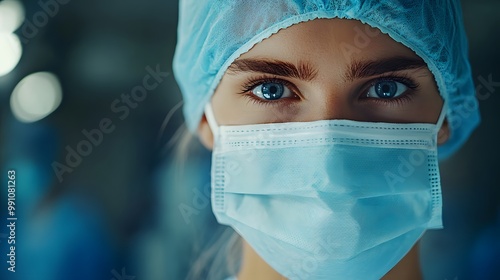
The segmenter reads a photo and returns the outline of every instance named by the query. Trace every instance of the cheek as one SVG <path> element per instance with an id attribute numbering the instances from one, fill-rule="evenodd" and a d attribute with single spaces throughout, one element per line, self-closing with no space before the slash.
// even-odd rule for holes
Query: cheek
<path id="1" fill-rule="evenodd" d="M 444 102 L 432 77 L 431 79 L 426 80 L 426 82 L 422 84 L 422 92 L 421 90 L 422 97 L 422 101 L 418 104 L 420 105 L 420 109 L 423 113 L 421 122 L 432 123 L 436 123 L 438 119 L 442 109 Z"/>
<path id="2" fill-rule="evenodd" d="M 408 112 L 408 117 L 411 118 L 410 122 L 433 123 L 433 124 L 437 123 L 443 105 L 443 101 L 439 94 L 437 90 L 432 87 L 431 87 L 422 90 L 424 91 L 421 93 L 422 97 L 416 98 L 415 102 L 415 106 L 412 106 L 412 110 Z"/>
<path id="3" fill-rule="evenodd" d="M 423 102 L 420 102 L 409 112 L 408 117 L 411 118 L 411 122 L 427 123 L 431 123 L 433 124 L 437 123 L 438 118 L 441 111 L 442 105 L 442 100 L 439 98 L 434 98 L 432 99 L 428 99 Z"/>

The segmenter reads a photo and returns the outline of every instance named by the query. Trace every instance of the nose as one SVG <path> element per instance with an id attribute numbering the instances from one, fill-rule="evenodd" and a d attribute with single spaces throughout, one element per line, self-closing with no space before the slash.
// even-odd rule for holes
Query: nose
<path id="1" fill-rule="evenodd" d="M 321 120 L 347 119 L 354 120 L 360 120 L 362 116 L 357 116 L 355 111 L 352 109 L 353 105 L 349 98 L 348 94 L 338 91 L 324 90 L 309 98 L 308 103 L 309 110 L 305 110 L 303 118 L 304 118 L 310 121 Z"/>

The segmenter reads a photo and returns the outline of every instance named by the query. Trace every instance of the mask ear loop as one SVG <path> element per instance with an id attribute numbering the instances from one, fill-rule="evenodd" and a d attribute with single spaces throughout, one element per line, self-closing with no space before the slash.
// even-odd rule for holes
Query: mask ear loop
<path id="1" fill-rule="evenodd" d="M 208 102 L 205 106 L 205 116 L 206 118 L 210 128 L 211 128 L 214 138 L 214 143 L 218 136 L 218 130 L 219 128 L 213 112 L 213 110 L 210 102 Z"/>
<path id="2" fill-rule="evenodd" d="M 443 103 L 443 104 L 440 115 L 436 124 L 435 129 L 434 137 L 435 145 L 437 145 L 439 132 L 444 122 L 445 116 L 446 118 L 447 108 L 448 110 L 446 99 Z"/>
<path id="3" fill-rule="evenodd" d="M 436 128 L 438 132 L 441 127 L 442 127 L 444 120 L 445 119 L 448 107 L 447 105 L 447 101 L 445 100 L 442 107 L 440 115 L 436 124 Z"/>

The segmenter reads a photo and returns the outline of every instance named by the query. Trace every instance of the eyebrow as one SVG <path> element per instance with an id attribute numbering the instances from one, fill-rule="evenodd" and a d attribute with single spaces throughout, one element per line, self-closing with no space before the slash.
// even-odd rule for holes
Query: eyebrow
<path id="1" fill-rule="evenodd" d="M 296 78 L 306 81 L 312 80 L 317 76 L 317 72 L 309 63 L 300 61 L 297 66 L 291 63 L 283 61 L 278 60 L 262 59 L 240 59 L 235 61 L 228 67 L 228 74 L 238 74 L 244 72 L 257 72 L 270 74 L 280 76 Z"/>
<path id="2" fill-rule="evenodd" d="M 263 73 L 286 77 L 297 78 L 306 81 L 312 81 L 317 75 L 317 69 L 307 62 L 301 61 L 296 65 L 292 63 L 279 60 L 269 59 L 237 59 L 228 67 L 228 74 L 233 75 L 248 72 L 254 72 Z M 356 60 L 348 67 L 344 77 L 346 81 L 352 81 L 358 79 L 379 75 L 390 72 L 423 68 L 428 66 L 421 58 L 416 58 L 400 56 L 396 56 L 373 61 L 364 61 Z"/>
<path id="3" fill-rule="evenodd" d="M 346 81 L 352 81 L 358 79 L 374 76 L 381 75 L 390 72 L 395 72 L 405 70 L 410 70 L 415 69 L 426 68 L 427 64 L 420 58 L 416 58 L 400 56 L 392 57 L 374 61 L 354 61 L 349 67 L 346 73 L 345 77 Z"/>

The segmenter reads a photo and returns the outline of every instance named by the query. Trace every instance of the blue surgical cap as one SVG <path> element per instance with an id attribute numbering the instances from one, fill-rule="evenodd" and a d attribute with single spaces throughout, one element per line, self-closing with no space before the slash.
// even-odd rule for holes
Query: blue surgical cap
<path id="1" fill-rule="evenodd" d="M 439 147 L 439 158 L 445 158 L 458 149 L 467 139 L 480 120 L 478 107 L 468 59 L 468 44 L 463 24 L 460 4 L 458 0 L 425 0 L 421 1 L 407 0 L 283 0 L 181 0 L 179 12 L 178 39 L 173 65 L 174 73 L 182 92 L 185 101 L 183 110 L 188 129 L 195 132 L 203 113 L 204 107 L 213 94 L 226 70 L 235 59 L 252 48 L 256 44 L 282 29 L 298 23 L 320 18 L 333 18 L 356 19 L 387 34 L 393 39 L 410 48 L 426 62 L 436 81 L 439 90 L 447 105 L 446 114 L 451 133 L 449 140 Z"/>

